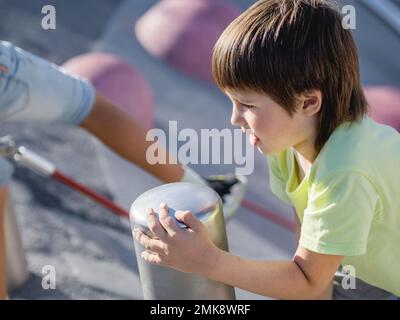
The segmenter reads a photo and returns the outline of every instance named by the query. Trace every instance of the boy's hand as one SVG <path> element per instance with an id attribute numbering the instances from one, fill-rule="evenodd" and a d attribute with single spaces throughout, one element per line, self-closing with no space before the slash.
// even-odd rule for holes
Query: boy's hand
<path id="1" fill-rule="evenodd" d="M 159 221 L 153 209 L 149 209 L 147 219 L 147 223 L 150 230 L 147 234 L 138 228 L 133 229 L 134 237 L 146 250 L 141 253 L 142 258 L 148 262 L 159 265 L 167 266 L 183 272 L 188 272 L 205 276 L 217 262 L 219 250 L 212 241 L 204 224 L 199 220 L 189 211 L 184 211 L 176 212 L 175 217 L 189 228 L 183 229 L 178 226 L 173 218 L 168 215 L 168 208 L 166 204 L 162 203 L 159 210 Z"/>

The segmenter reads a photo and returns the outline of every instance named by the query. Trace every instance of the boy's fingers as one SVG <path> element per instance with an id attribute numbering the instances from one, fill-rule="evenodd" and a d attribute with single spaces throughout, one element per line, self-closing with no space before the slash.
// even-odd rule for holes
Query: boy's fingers
<path id="1" fill-rule="evenodd" d="M 168 211 L 168 207 L 166 203 L 161 203 L 159 208 L 159 212 L 160 222 L 161 224 L 168 233 L 171 236 L 175 234 L 179 231 L 179 227 L 177 225 L 175 221 L 175 219 L 170 216 Z"/>
<path id="2" fill-rule="evenodd" d="M 201 221 L 196 218 L 191 211 L 177 211 L 175 214 L 175 216 L 178 220 L 182 222 L 186 225 L 191 229 L 195 231 L 198 231 L 201 226 Z"/>
<path id="3" fill-rule="evenodd" d="M 151 252 L 146 250 L 141 253 L 141 257 L 146 261 L 153 264 L 160 265 L 162 264 L 162 260 L 158 254 L 156 253 Z"/>
<path id="4" fill-rule="evenodd" d="M 157 253 L 163 253 L 164 251 L 164 244 L 159 240 L 153 239 L 144 233 L 143 231 L 137 229 L 133 231 L 135 239 L 147 250 L 150 250 Z"/>
<path id="5" fill-rule="evenodd" d="M 166 231 L 160 223 L 158 219 L 155 214 L 154 210 L 152 209 L 148 209 L 147 213 L 147 219 L 146 217 L 147 224 L 151 232 L 156 236 L 161 239 L 163 239 L 166 237 L 167 233 Z"/>

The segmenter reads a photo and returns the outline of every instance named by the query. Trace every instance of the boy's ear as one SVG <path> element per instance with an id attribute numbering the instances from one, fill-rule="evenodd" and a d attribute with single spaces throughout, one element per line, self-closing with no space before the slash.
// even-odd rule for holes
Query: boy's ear
<path id="1" fill-rule="evenodd" d="M 301 110 L 301 112 L 306 115 L 311 116 L 318 113 L 320 111 L 322 104 L 322 94 L 320 90 L 311 90 L 303 93 L 300 97 L 301 105 L 300 104 Z"/>

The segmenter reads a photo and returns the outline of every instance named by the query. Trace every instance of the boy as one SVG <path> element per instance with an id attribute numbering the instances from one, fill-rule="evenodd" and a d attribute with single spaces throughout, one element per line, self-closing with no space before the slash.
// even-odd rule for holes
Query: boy
<path id="1" fill-rule="evenodd" d="M 160 164 L 150 165 L 146 159 L 146 150 L 153 143 L 146 141 L 146 132 L 139 122 L 128 116 L 95 91 L 92 85 L 85 80 L 67 73 L 55 65 L 23 50 L 14 46 L 8 42 L 0 41 L 0 121 L 48 123 L 48 122 L 78 125 L 88 131 L 121 156 L 134 164 L 139 166 L 165 183 L 182 181 L 208 184 L 217 190 L 223 199 L 228 214 L 232 214 L 237 209 L 244 194 L 244 184 L 230 176 L 223 176 L 208 178 L 203 178 L 188 167 L 177 164 Z M 0 158 L 0 299 L 6 297 L 6 287 L 4 241 L 4 212 L 8 194 L 7 182 L 12 172 L 9 162 Z M 160 152 L 168 152 L 160 148 Z"/>
<path id="2" fill-rule="evenodd" d="M 280 299 L 309 299 L 332 298 L 332 282 L 339 266 L 351 266 L 356 273 L 356 289 L 345 290 L 338 285 L 334 287 L 333 297 L 337 298 L 345 293 L 349 298 L 381 298 L 394 299 L 400 295 L 400 209 L 400 170 L 400 136 L 394 129 L 374 122 L 367 115 L 367 103 L 361 88 L 357 48 L 349 30 L 342 29 L 340 12 L 327 1 L 319 0 L 260 0 L 235 20 L 222 34 L 215 47 L 213 59 L 213 71 L 216 82 L 233 102 L 231 123 L 251 132 L 250 142 L 268 157 L 270 176 L 270 186 L 273 193 L 294 207 L 297 224 L 298 247 L 291 261 L 255 261 L 234 256 L 217 248 L 210 239 L 204 225 L 188 211 L 175 215 L 190 228 L 181 230 L 167 214 L 165 203 L 160 206 L 158 220 L 153 209 L 149 209 L 148 224 L 151 234 L 146 234 L 139 230 L 134 230 L 134 235 L 146 249 L 141 256 L 147 261 L 203 276 L 262 295 Z"/>

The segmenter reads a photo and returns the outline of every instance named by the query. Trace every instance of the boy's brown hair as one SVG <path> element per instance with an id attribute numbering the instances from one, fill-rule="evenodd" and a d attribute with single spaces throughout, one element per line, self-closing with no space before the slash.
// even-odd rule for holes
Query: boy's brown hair
<path id="1" fill-rule="evenodd" d="M 221 36 L 215 46 L 213 57 L 213 75 L 218 86 L 223 90 L 229 89 L 244 90 L 248 89 L 269 95 L 292 116 L 296 110 L 296 95 L 315 89 L 322 91 L 323 101 L 318 117 L 318 133 L 315 147 L 319 151 L 337 126 L 346 121 L 357 121 L 368 112 L 368 106 L 360 82 L 358 52 L 351 32 L 342 27 L 342 18 L 336 6 L 326 0 L 261 0 L 254 4 L 231 23 Z"/>

